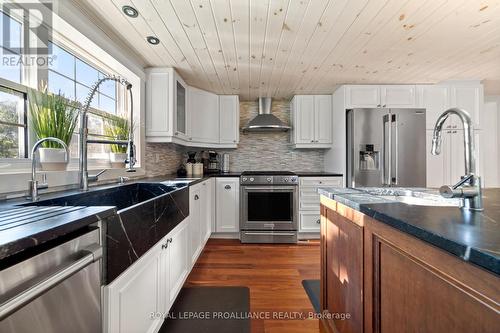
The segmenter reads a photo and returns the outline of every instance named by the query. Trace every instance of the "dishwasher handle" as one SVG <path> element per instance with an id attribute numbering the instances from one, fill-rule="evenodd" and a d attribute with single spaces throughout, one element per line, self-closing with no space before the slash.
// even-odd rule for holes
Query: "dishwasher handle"
<path id="1" fill-rule="evenodd" d="M 0 304 L 0 322 L 19 309 L 37 298 L 57 285 L 70 277 L 79 271 L 102 258 L 102 246 L 98 244 L 93 244 L 80 251 L 81 257 L 72 263 L 64 265 L 57 269 L 55 273 L 51 274 L 43 280 L 28 287 L 15 296 L 5 301 Z"/>

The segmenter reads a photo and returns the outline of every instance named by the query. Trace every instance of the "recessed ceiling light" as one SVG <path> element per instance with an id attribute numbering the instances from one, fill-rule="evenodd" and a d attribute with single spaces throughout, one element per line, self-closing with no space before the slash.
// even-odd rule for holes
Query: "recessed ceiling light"
<path id="1" fill-rule="evenodd" d="M 126 15 L 130 17 L 135 18 L 138 16 L 138 11 L 134 8 L 130 6 L 126 5 L 125 4 L 122 8 L 122 10 L 124 13 Z"/>
<path id="2" fill-rule="evenodd" d="M 151 36 L 147 36 L 146 38 L 149 43 L 153 45 L 156 45 L 160 43 L 160 41 L 157 37 Z"/>

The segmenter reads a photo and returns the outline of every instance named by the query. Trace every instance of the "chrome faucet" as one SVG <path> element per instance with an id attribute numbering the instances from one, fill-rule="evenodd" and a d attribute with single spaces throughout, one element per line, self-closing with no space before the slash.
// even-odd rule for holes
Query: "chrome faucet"
<path id="1" fill-rule="evenodd" d="M 88 95 L 80 112 L 79 146 L 79 181 L 80 189 L 87 192 L 89 182 L 96 181 L 98 180 L 98 176 L 106 170 L 101 171 L 97 175 L 89 176 L 88 171 L 88 155 L 87 146 L 89 143 L 113 145 L 114 144 L 127 146 L 127 158 L 128 168 L 127 172 L 135 172 L 134 166 L 136 162 L 136 152 L 133 137 L 133 102 L 132 85 L 125 79 L 115 76 L 109 76 L 100 79 L 94 83 Z M 130 122 L 128 140 L 112 140 L 90 139 L 88 137 L 88 117 L 87 112 L 98 88 L 102 83 L 109 80 L 115 81 L 125 86 L 129 92 L 130 100 Z"/>
<path id="2" fill-rule="evenodd" d="M 482 203 L 481 178 L 476 173 L 476 169 L 473 130 L 473 125 L 469 113 L 462 109 L 456 108 L 451 108 L 442 113 L 437 120 L 434 128 L 432 142 L 432 148 L 431 153 L 438 156 L 441 152 L 441 139 L 442 126 L 451 114 L 457 115 L 462 120 L 464 131 L 464 146 L 465 174 L 459 182 L 453 186 L 447 185 L 441 186 L 439 190 L 442 196 L 448 198 L 463 198 L 464 206 L 461 208 L 471 210 L 483 210 Z"/>
<path id="3" fill-rule="evenodd" d="M 44 142 L 51 141 L 55 142 L 61 145 L 65 150 L 65 158 L 67 163 L 70 157 L 68 148 L 66 144 L 61 140 L 57 138 L 53 137 L 47 137 L 39 140 L 35 143 L 32 149 L 31 155 L 32 159 L 31 178 L 29 182 L 28 196 L 27 199 L 31 199 L 32 201 L 36 201 L 39 199 L 38 190 L 48 188 L 48 184 L 46 182 L 46 176 L 45 176 L 42 184 L 38 183 L 36 175 L 36 153 L 38 149 Z"/>

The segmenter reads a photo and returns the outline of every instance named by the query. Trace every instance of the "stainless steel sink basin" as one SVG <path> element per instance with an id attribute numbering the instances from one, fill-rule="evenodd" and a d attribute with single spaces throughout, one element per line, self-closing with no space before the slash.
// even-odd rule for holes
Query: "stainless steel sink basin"
<path id="1" fill-rule="evenodd" d="M 457 198 L 450 199 L 444 198 L 435 191 L 424 189 L 393 188 L 362 188 L 361 190 L 372 195 L 380 197 L 386 200 L 404 203 L 409 205 L 426 206 L 451 207 L 461 207 L 461 199 Z"/>
<path id="2" fill-rule="evenodd" d="M 406 196 L 394 195 L 392 196 L 381 196 L 385 199 L 393 201 L 401 202 L 409 205 L 428 206 L 454 207 L 460 207 L 460 200 L 440 198 L 424 198 L 412 196 Z"/>

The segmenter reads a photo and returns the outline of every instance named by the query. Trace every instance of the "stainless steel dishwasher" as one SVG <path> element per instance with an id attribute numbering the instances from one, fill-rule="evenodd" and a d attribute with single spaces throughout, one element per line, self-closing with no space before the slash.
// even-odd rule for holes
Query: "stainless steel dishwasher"
<path id="1" fill-rule="evenodd" d="M 82 332 L 91 333 L 101 332 L 101 297 L 100 297 L 102 248 L 100 244 L 99 228 L 94 229 L 79 235 L 45 251 L 0 271 L 0 332 L 30 333 L 35 332 L 53 333 L 66 332 L 78 333 Z"/>

